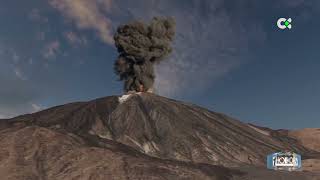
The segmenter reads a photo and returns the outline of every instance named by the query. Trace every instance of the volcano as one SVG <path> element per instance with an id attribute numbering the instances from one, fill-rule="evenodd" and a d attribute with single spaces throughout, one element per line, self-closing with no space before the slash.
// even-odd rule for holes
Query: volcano
<path id="1" fill-rule="evenodd" d="M 65 179 L 97 180 L 104 179 L 124 180 L 131 179 L 160 179 L 197 179 L 235 180 L 255 179 L 268 180 L 272 179 L 309 180 L 315 180 L 320 179 L 319 167 L 320 157 L 319 143 L 320 138 L 317 130 L 312 130 L 313 136 L 312 146 L 305 141 L 310 136 L 302 131 L 276 130 L 244 123 L 220 113 L 214 112 L 190 103 L 181 102 L 149 93 L 135 93 L 122 96 L 111 96 L 86 102 L 77 102 L 51 108 L 37 113 L 24 115 L 10 119 L 0 120 L 0 179 L 16 180 L 37 179 L 42 180 Z M 281 171 L 266 170 L 266 155 L 282 150 L 290 150 L 302 155 L 304 162 L 309 164 L 300 171 L 291 172 Z"/>

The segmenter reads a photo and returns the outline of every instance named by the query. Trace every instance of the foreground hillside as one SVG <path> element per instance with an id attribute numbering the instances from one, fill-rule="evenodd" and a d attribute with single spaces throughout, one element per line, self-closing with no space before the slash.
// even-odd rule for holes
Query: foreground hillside
<path id="1" fill-rule="evenodd" d="M 245 124 L 219 113 L 212 112 L 200 107 L 147 93 L 121 97 L 113 96 L 86 102 L 73 103 L 56 107 L 40 112 L 0 121 L 0 176 L 6 179 L 135 179 L 281 179 L 315 179 L 320 176 L 315 168 L 304 169 L 311 171 L 291 172 L 278 172 L 265 169 L 265 161 L 267 154 L 281 150 L 292 150 L 300 154 L 308 160 L 316 161 L 319 157 L 318 149 L 311 148 L 305 145 L 295 136 L 285 131 L 276 131 L 251 125 Z"/>

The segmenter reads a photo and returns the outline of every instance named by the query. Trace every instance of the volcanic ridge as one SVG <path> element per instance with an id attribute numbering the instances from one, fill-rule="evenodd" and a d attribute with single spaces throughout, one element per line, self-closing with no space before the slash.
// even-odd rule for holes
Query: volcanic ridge
<path id="1" fill-rule="evenodd" d="M 182 102 L 145 92 L 141 92 L 118 96 L 111 96 L 86 102 L 77 102 L 51 108 L 37 113 L 24 115 L 15 118 L 0 120 L 0 178 L 8 180 L 23 180 L 30 179 L 48 180 L 59 179 L 100 180 L 104 179 L 125 180 L 132 179 L 153 180 L 164 179 L 227 180 L 272 179 L 309 180 L 319 180 L 320 149 L 318 144 L 320 137 L 317 129 L 312 129 L 296 131 L 282 130 L 275 130 L 244 123 L 220 113 L 213 112 L 193 104 Z M 266 170 L 266 155 L 282 150 L 289 150 L 301 154 L 305 163 L 302 170 L 293 172 Z M 309 140 L 311 135 L 314 140 Z"/>

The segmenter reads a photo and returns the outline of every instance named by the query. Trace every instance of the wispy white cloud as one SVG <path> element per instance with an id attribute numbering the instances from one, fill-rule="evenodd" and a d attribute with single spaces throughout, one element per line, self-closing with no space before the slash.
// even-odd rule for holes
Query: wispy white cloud
<path id="1" fill-rule="evenodd" d="M 4 115 L 0 114 L 0 119 L 4 119 L 9 118 Z"/>
<path id="2" fill-rule="evenodd" d="M 19 78 L 19 79 L 24 81 L 28 79 L 27 78 L 25 74 L 23 73 L 19 67 L 14 67 L 14 70 L 13 70 L 17 78 Z"/>
<path id="3" fill-rule="evenodd" d="M 60 50 L 60 45 L 59 41 L 55 40 L 56 41 L 49 42 L 45 47 L 43 51 L 43 57 L 47 59 L 56 57 Z"/>
<path id="4" fill-rule="evenodd" d="M 40 105 L 35 103 L 30 103 L 32 108 L 32 112 L 37 112 L 43 109 L 45 108 Z"/>
<path id="5" fill-rule="evenodd" d="M 29 113 L 34 113 L 42 110 L 46 107 L 43 107 L 37 104 L 33 103 L 30 102 L 30 103 L 21 104 L 17 105 L 14 107 L 12 105 L 12 107 L 0 104 L 0 119 L 6 119 L 15 117 L 19 115 Z"/>
<path id="6" fill-rule="evenodd" d="M 69 19 L 76 24 L 78 28 L 83 29 L 91 29 L 95 30 L 102 41 L 113 45 L 112 28 L 110 19 L 105 16 L 106 12 L 110 9 L 111 4 L 111 0 L 49 0 L 50 4 L 61 12 Z"/>
<path id="7" fill-rule="evenodd" d="M 10 118 L 23 114 L 35 112 L 41 110 L 43 107 L 37 103 L 39 96 L 40 93 L 35 89 L 33 87 L 30 82 L 31 81 L 22 81 L 19 79 L 13 77 L 7 76 L 1 76 L 2 71 L 1 73 L 0 71 L 0 82 L 4 84 L 5 84 L 5 88 L 0 88 L 0 119 Z"/>
<path id="8" fill-rule="evenodd" d="M 87 39 L 83 36 L 81 36 L 75 33 L 76 32 L 68 31 L 70 32 L 65 32 L 64 35 L 68 42 L 73 46 L 80 46 L 87 45 Z"/>
<path id="9" fill-rule="evenodd" d="M 32 9 L 30 13 L 29 12 L 28 17 L 30 20 L 42 23 L 46 23 L 50 20 L 48 18 L 40 14 L 40 10 L 36 8 L 35 8 L 33 9 Z"/>
<path id="10" fill-rule="evenodd" d="M 20 59 L 20 57 L 14 50 L 12 53 L 12 59 L 14 63 L 18 63 Z"/>

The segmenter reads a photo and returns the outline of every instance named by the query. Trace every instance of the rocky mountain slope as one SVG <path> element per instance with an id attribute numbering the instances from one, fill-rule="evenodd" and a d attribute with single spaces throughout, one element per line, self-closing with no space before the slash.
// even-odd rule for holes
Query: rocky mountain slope
<path id="1" fill-rule="evenodd" d="M 278 172 L 265 169 L 266 156 L 273 152 L 281 150 L 292 150 L 300 154 L 307 159 L 319 159 L 318 151 L 303 145 L 300 140 L 284 130 L 277 131 L 240 122 L 220 113 L 216 113 L 194 105 L 173 100 L 147 93 L 139 93 L 120 97 L 112 96 L 87 102 L 73 103 L 48 109 L 37 113 L 20 116 L 12 119 L 0 121 L 0 176 L 6 179 L 135 179 L 279 179 L 316 179 L 319 175 L 316 170 L 299 172 Z"/>
<path id="2" fill-rule="evenodd" d="M 318 128 L 307 128 L 305 129 L 289 131 L 288 134 L 289 136 L 294 138 L 298 140 L 299 143 L 306 147 L 315 151 L 320 152 L 320 129 Z M 303 169 L 311 171 L 316 171 L 320 172 L 320 158 L 315 158 L 311 157 L 309 158 L 304 160 L 303 163 Z"/>
<path id="3" fill-rule="evenodd" d="M 289 131 L 289 136 L 290 136 L 298 140 L 301 144 L 310 149 L 312 149 L 320 152 L 320 128 L 307 128 L 305 129 Z"/>

